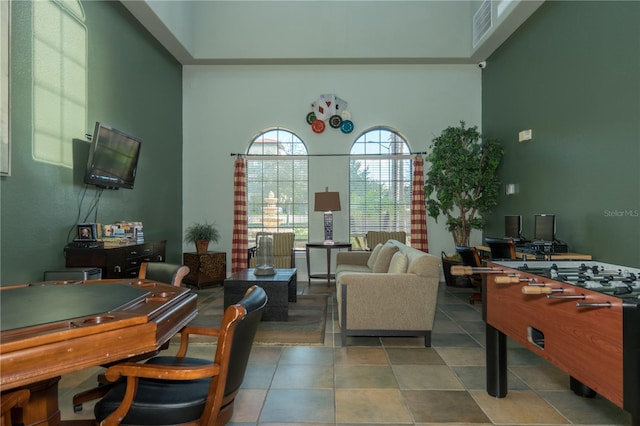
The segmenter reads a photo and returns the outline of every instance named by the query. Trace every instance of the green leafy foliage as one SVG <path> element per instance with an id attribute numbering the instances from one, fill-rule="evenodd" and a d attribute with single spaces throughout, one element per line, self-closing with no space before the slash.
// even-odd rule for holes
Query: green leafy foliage
<path id="1" fill-rule="evenodd" d="M 433 140 L 430 153 L 426 158 L 432 165 L 426 176 L 425 197 L 428 214 L 437 221 L 440 214 L 445 215 L 447 228 L 452 234 L 456 246 L 468 246 L 471 229 L 482 229 L 484 222 L 483 217 L 497 204 L 500 183 L 495 176 L 503 156 L 503 148 L 497 139 L 482 138 L 476 126 L 466 128 L 463 120 L 459 127 L 449 127 Z"/>
<path id="2" fill-rule="evenodd" d="M 185 241 L 188 243 L 194 243 L 199 240 L 208 240 L 214 243 L 218 242 L 220 235 L 216 225 L 205 222 L 206 223 L 195 223 L 186 228 L 185 233 Z"/>

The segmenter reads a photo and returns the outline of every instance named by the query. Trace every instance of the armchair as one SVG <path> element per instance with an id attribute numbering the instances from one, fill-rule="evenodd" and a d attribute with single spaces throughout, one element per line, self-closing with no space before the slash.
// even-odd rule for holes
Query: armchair
<path id="1" fill-rule="evenodd" d="M 294 249 L 295 233 L 291 232 L 286 232 L 282 233 L 273 233 L 274 259 L 276 269 L 277 268 L 295 268 L 295 254 Z M 256 265 L 256 257 L 251 257 L 249 261 L 249 267 L 254 268 Z"/>
<path id="2" fill-rule="evenodd" d="M 97 424 L 107 426 L 123 424 L 134 425 L 224 425 L 229 421 L 233 413 L 234 400 L 243 380 L 256 331 L 267 302 L 266 292 L 261 287 L 252 286 L 242 300 L 226 309 L 219 329 L 189 325 L 181 331 L 181 342 L 176 356 L 161 356 L 153 358 L 142 364 L 126 362 L 108 368 L 104 376 L 114 384 L 95 388 L 102 391 L 103 397 L 96 405 L 94 411 Z M 205 335 L 218 338 L 213 360 L 187 357 L 189 335 Z"/>
<path id="3" fill-rule="evenodd" d="M 402 244 L 406 244 L 406 232 L 402 231 L 368 231 L 366 235 L 366 244 L 369 250 L 373 250 L 379 243 L 384 244 L 389 240 L 396 240 L 402 243 Z"/>

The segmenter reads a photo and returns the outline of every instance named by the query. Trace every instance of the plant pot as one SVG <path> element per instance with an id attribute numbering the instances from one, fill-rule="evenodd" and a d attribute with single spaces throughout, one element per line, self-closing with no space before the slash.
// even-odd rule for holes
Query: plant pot
<path id="1" fill-rule="evenodd" d="M 198 253 L 204 253 L 208 252 L 209 240 L 198 240 L 195 242 L 197 254 Z"/>
<path id="2" fill-rule="evenodd" d="M 472 287 L 468 276 L 453 276 L 451 273 L 451 266 L 456 265 L 462 265 L 462 261 L 458 257 L 454 256 L 447 256 L 444 251 L 441 254 L 442 260 L 442 264 L 446 286 L 465 288 L 466 287 Z"/>

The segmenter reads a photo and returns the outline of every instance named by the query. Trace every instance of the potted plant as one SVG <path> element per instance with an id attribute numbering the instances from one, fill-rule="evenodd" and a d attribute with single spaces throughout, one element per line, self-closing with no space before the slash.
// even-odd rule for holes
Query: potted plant
<path id="1" fill-rule="evenodd" d="M 476 126 L 466 128 L 462 120 L 459 127 L 447 127 L 440 136 L 434 139 L 427 159 L 431 164 L 431 168 L 428 172 L 425 184 L 425 196 L 428 215 L 437 220 L 440 214 L 445 215 L 447 228 L 452 234 L 456 246 L 468 246 L 471 229 L 482 229 L 484 222 L 483 218 L 497 203 L 500 185 L 496 173 L 503 156 L 503 149 L 498 140 L 494 139 L 482 138 Z"/>
<path id="2" fill-rule="evenodd" d="M 219 231 L 215 225 L 206 222 L 204 223 L 195 223 L 186 228 L 185 233 L 185 241 L 189 243 L 194 243 L 196 246 L 196 251 L 199 253 L 204 253 L 208 251 L 209 242 L 217 243 L 220 237 Z"/>

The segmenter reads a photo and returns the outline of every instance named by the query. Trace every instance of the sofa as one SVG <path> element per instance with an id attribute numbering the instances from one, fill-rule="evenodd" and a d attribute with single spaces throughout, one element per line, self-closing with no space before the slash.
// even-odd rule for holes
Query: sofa
<path id="1" fill-rule="evenodd" d="M 390 240 L 383 244 L 379 244 L 371 251 L 346 251 L 337 253 L 336 268 L 336 294 L 342 345 L 346 345 L 347 336 L 424 336 L 425 347 L 431 347 L 431 332 L 435 315 L 441 265 L 440 258 L 410 247 L 396 240 Z"/>

